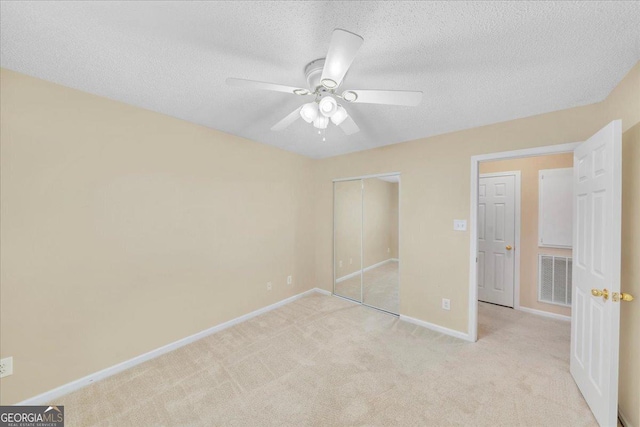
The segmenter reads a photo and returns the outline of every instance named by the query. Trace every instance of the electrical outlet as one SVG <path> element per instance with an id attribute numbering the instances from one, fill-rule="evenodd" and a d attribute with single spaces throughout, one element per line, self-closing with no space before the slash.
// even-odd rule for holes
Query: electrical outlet
<path id="1" fill-rule="evenodd" d="M 442 309 L 446 310 L 450 310 L 450 299 L 443 298 L 442 301 Z"/>
<path id="2" fill-rule="evenodd" d="M 1 359 L 0 362 L 0 378 L 2 378 L 13 374 L 13 358 L 11 357 L 6 357 L 8 358 Z"/>
<path id="3" fill-rule="evenodd" d="M 349 260 L 349 261 L 350 266 L 353 262 L 353 260 L 351 257 Z"/>
<path id="4" fill-rule="evenodd" d="M 290 285 L 292 284 L 292 277 L 290 274 L 287 278 L 287 284 Z"/>
<path id="5" fill-rule="evenodd" d="M 270 291 L 272 290 L 272 282 L 267 282 L 267 290 Z"/>
<path id="6" fill-rule="evenodd" d="M 343 261 L 341 260 L 339 260 L 339 268 L 342 268 L 343 264 Z"/>
<path id="7" fill-rule="evenodd" d="M 388 248 L 387 253 L 390 253 L 390 248 Z"/>

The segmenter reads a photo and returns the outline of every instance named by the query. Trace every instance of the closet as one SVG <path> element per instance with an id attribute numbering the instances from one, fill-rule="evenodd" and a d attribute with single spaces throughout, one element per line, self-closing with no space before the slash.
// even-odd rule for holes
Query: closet
<path id="1" fill-rule="evenodd" d="M 393 314 L 399 314 L 399 208 L 400 174 L 385 174 L 374 176 L 334 181 L 334 294 Z"/>

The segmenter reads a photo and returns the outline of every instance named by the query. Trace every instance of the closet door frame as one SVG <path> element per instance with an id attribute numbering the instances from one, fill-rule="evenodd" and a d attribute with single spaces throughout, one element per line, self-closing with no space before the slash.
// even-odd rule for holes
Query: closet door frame
<path id="1" fill-rule="evenodd" d="M 398 297 L 400 302 L 401 294 L 400 288 L 402 267 L 401 244 L 402 235 L 401 220 L 401 207 L 402 181 L 400 172 L 389 172 L 387 173 L 373 174 L 342 178 L 332 179 L 333 189 L 332 188 L 333 197 L 333 245 L 332 249 L 333 279 L 333 295 L 395 316 L 399 316 L 400 306 L 399 302 L 398 313 L 395 313 L 364 303 L 363 292 L 364 282 L 363 284 L 364 242 L 364 234 L 363 230 L 364 218 L 364 193 L 363 188 L 365 179 L 386 177 L 393 176 L 398 176 L 399 180 L 398 185 L 398 257 L 399 261 L 398 266 Z M 355 300 L 335 293 L 337 275 L 336 266 L 336 227 L 335 184 L 338 182 L 344 182 L 347 181 L 361 181 L 361 205 L 362 203 L 361 215 L 360 268 L 360 301 Z"/>

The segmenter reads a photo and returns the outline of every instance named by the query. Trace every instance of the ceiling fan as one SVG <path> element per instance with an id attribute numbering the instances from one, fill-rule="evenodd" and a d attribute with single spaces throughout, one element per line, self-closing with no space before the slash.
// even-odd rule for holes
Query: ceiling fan
<path id="1" fill-rule="evenodd" d="M 329 121 L 338 126 L 348 135 L 354 134 L 360 130 L 341 103 L 363 103 L 410 106 L 417 106 L 422 100 L 422 91 L 364 90 L 351 89 L 339 92 L 339 88 L 355 56 L 363 42 L 363 37 L 341 29 L 335 29 L 332 34 L 329 48 L 326 58 L 314 60 L 305 67 L 305 74 L 309 88 L 296 87 L 258 81 L 234 78 L 227 78 L 226 83 L 231 86 L 237 86 L 255 89 L 277 91 L 302 96 L 313 96 L 314 100 L 299 107 L 273 126 L 270 130 L 277 131 L 283 130 L 300 117 L 308 123 L 313 123 L 314 127 L 321 130 L 327 128 Z"/>

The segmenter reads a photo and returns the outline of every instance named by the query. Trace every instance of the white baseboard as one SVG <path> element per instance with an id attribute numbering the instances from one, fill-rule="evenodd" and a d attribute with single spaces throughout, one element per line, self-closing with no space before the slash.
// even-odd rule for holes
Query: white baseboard
<path id="1" fill-rule="evenodd" d="M 316 292 L 327 295 L 332 294 L 324 289 L 314 288 L 285 299 L 223 323 L 153 350 L 128 360 L 104 369 L 79 379 L 20 402 L 15 405 L 41 405 L 47 403 L 53 402 L 63 396 L 80 389 L 93 383 L 111 376 L 184 346 L 220 331 L 292 302 L 305 296 Z"/>
<path id="2" fill-rule="evenodd" d="M 311 289 L 314 291 L 321 294 L 329 296 L 332 296 L 332 293 L 330 291 L 323 289 L 319 288 L 315 287 L 317 288 Z"/>
<path id="3" fill-rule="evenodd" d="M 624 427 L 636 427 L 624 416 L 623 412 L 618 409 L 618 417 Z"/>
<path id="4" fill-rule="evenodd" d="M 385 260 L 369 266 L 363 269 L 362 272 L 366 272 L 370 270 L 378 267 L 390 262 L 399 262 L 399 259 L 395 258 L 390 258 Z M 349 274 L 336 279 L 336 283 L 340 283 L 341 282 L 357 276 L 360 274 L 360 270 L 357 271 Z"/>
<path id="5" fill-rule="evenodd" d="M 473 342 L 469 334 L 437 325 L 429 322 L 407 316 L 401 314 L 398 318 L 403 321 L 424 327 L 431 330 L 457 338 L 468 341 Z"/>
<path id="6" fill-rule="evenodd" d="M 526 307 L 521 306 L 514 308 L 517 310 L 541 316 L 560 320 L 567 321 L 571 321 L 571 317 L 569 316 L 562 315 L 534 309 Z"/>

